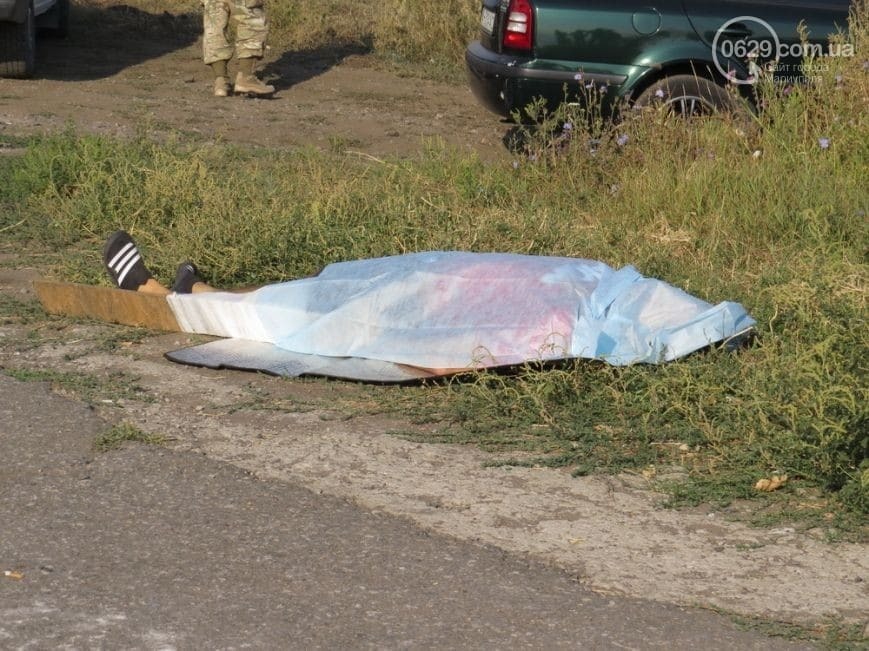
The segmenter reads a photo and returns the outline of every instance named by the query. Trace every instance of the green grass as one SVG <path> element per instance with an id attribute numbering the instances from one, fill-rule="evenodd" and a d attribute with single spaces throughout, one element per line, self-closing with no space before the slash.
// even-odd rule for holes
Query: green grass
<path id="1" fill-rule="evenodd" d="M 587 130 L 583 116 L 554 116 L 547 125 L 569 118 L 576 124 L 569 139 L 547 127 L 529 136 L 527 151 L 501 163 L 489 163 L 432 142 L 414 159 L 376 162 L 347 154 L 344 149 L 281 151 L 134 139 L 127 141 L 68 133 L 32 139 L 21 159 L 0 159 L 0 202 L 15 209 L 0 213 L 0 227 L 16 225 L 1 236 L 60 249 L 75 247 L 63 271 L 69 280 L 104 283 L 98 251 L 107 233 L 123 226 L 139 240 L 156 275 L 169 281 L 179 260 L 193 258 L 215 285 L 244 285 L 312 274 L 328 262 L 431 249 L 501 251 L 596 258 L 616 267 L 629 263 L 709 301 L 733 300 L 743 303 L 758 321 L 757 342 L 736 355 L 713 350 L 661 367 L 614 368 L 580 361 L 554 369 L 525 368 L 510 376 L 488 373 L 420 390 L 377 389 L 379 397 L 442 424 L 428 439 L 480 444 L 520 463 L 570 467 L 578 474 L 646 470 L 654 480 L 658 469 L 682 468 L 681 480 L 661 482 L 674 505 L 756 498 L 770 502 L 790 499 L 781 517 L 796 517 L 806 500 L 853 524 L 858 532 L 869 508 L 869 419 L 867 297 L 869 118 L 865 109 L 869 80 L 865 63 L 869 26 L 856 21 L 850 34 L 860 58 L 830 60 L 815 85 L 785 94 L 767 88 L 766 110 L 755 119 L 715 117 L 686 123 L 652 110 L 634 113 L 617 125 L 595 123 Z M 756 480 L 784 472 L 791 480 L 775 497 L 755 494 Z"/>
<path id="2" fill-rule="evenodd" d="M 866 640 L 863 636 L 863 624 L 847 625 L 835 619 L 824 621 L 810 628 L 785 622 L 771 621 L 767 619 L 735 615 L 719 609 L 711 609 L 721 615 L 728 616 L 742 629 L 753 631 L 767 636 L 814 643 L 820 649 L 831 651 L 842 651 L 862 649 L 866 649 Z"/>
<path id="3" fill-rule="evenodd" d="M 15 368 L 4 368 L 2 372 L 19 381 L 32 382 L 49 382 L 53 389 L 67 395 L 70 395 L 89 404 L 115 404 L 120 400 L 131 400 L 152 402 L 153 398 L 132 378 L 119 372 L 103 376 L 81 373 L 73 373 L 50 370 Z"/>
<path id="4" fill-rule="evenodd" d="M 44 320 L 46 316 L 45 312 L 37 302 L 20 300 L 7 294 L 0 294 L 0 326 L 10 324 L 29 324 L 35 322 Z"/>
<path id="5" fill-rule="evenodd" d="M 122 422 L 113 426 L 96 437 L 93 444 L 94 449 L 99 452 L 105 452 L 119 448 L 126 442 L 136 442 L 148 445 L 165 445 L 167 441 L 166 437 L 147 433 L 133 425 L 126 422 Z"/>

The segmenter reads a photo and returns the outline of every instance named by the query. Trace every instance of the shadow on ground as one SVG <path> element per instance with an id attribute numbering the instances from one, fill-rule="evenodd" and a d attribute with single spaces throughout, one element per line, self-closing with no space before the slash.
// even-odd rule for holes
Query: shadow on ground
<path id="1" fill-rule="evenodd" d="M 40 33 L 37 44 L 37 65 L 34 78 L 61 81 L 86 81 L 110 77 L 126 69 L 191 46 L 200 41 L 202 33 L 202 16 L 197 12 L 174 14 L 167 12 L 155 14 L 127 5 L 114 5 L 106 7 L 74 6 L 70 20 L 69 35 L 64 38 L 53 37 L 48 33 Z M 359 42 L 346 43 L 334 42 L 310 49 L 283 52 L 277 59 L 264 66 L 263 75 L 281 91 L 326 72 L 350 56 L 366 54 L 373 50 L 371 37 Z"/>
<path id="2" fill-rule="evenodd" d="M 86 81 L 110 77 L 126 69 L 191 46 L 200 41 L 202 34 L 202 15 L 194 12 L 175 14 L 167 12 L 155 14 L 127 5 L 115 5 L 107 7 L 75 6 L 70 21 L 69 35 L 63 39 L 41 32 L 37 42 L 37 61 L 35 78 L 59 81 Z M 264 67 L 263 73 L 278 90 L 283 90 L 322 74 L 351 56 L 370 53 L 372 49 L 370 37 L 361 42 L 347 43 L 336 42 L 310 49 L 285 52 Z"/>
<path id="3" fill-rule="evenodd" d="M 60 38 L 41 33 L 37 40 L 37 64 L 34 78 L 41 79 L 79 81 L 98 79 L 109 77 L 125 69 L 189 46 L 197 41 L 201 34 L 201 15 L 193 13 L 171 14 L 167 12 L 152 14 L 128 5 L 117 5 L 103 8 L 78 6 L 72 8 L 68 37 Z"/>
<path id="4" fill-rule="evenodd" d="M 369 54 L 373 51 L 372 39 L 368 36 L 363 42 L 341 43 L 332 43 L 305 50 L 286 51 L 276 60 L 265 65 L 263 71 L 263 75 L 278 91 L 285 90 L 325 73 L 331 68 L 341 64 L 344 60 L 352 56 Z"/>

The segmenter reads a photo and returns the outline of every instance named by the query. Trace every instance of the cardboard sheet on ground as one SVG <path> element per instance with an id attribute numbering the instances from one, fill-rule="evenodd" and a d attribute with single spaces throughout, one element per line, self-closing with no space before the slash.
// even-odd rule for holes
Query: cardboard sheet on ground
<path id="1" fill-rule="evenodd" d="M 617 271 L 600 262 L 572 258 L 455 252 L 429 252 L 332 264 L 315 277 L 274 284 L 246 294 L 225 293 L 171 295 L 167 300 L 182 331 L 220 336 L 228 339 L 169 353 L 172 360 L 206 366 L 255 369 L 283 375 L 311 374 L 389 382 L 448 374 L 460 370 L 575 358 L 598 359 L 614 365 L 668 362 L 712 344 L 730 340 L 750 331 L 755 322 L 738 303 L 724 302 L 714 306 L 661 281 L 644 277 L 631 266 Z"/>

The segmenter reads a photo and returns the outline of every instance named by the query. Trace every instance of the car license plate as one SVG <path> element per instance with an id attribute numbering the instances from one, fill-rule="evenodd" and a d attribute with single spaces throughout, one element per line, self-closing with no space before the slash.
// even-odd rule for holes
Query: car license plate
<path id="1" fill-rule="evenodd" d="M 494 31 L 495 16 L 495 12 L 484 7 L 482 9 L 480 23 L 481 21 L 481 27 L 486 33 L 490 34 Z"/>

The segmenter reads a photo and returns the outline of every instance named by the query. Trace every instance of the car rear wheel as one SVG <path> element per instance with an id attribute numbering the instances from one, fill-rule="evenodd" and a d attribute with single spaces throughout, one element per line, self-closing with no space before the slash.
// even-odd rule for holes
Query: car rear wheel
<path id="1" fill-rule="evenodd" d="M 24 78 L 32 75 L 35 66 L 36 30 L 34 9 L 32 0 L 28 0 L 25 11 L 24 20 L 20 23 L 6 22 L 0 23 L 0 76 L 5 77 Z"/>
<path id="2" fill-rule="evenodd" d="M 692 75 L 675 75 L 662 79 L 645 89 L 634 102 L 635 107 L 661 106 L 675 114 L 687 117 L 712 114 L 721 111 L 734 111 L 738 106 L 736 99 L 723 87 L 708 79 Z"/>

